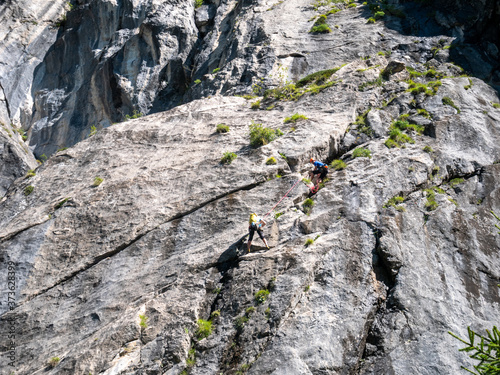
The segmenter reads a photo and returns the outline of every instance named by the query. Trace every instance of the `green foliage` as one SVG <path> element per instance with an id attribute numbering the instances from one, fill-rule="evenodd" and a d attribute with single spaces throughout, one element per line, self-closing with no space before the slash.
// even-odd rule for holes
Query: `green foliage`
<path id="1" fill-rule="evenodd" d="M 250 320 L 249 319 L 247 316 L 242 316 L 235 319 L 235 328 L 239 331 L 241 331 L 246 323 Z"/>
<path id="2" fill-rule="evenodd" d="M 197 79 L 193 82 L 196 84 L 200 84 L 201 82 L 201 80 L 199 79 Z"/>
<path id="3" fill-rule="evenodd" d="M 255 307 L 251 306 L 252 307 L 248 307 L 245 311 L 245 315 L 249 317 L 250 317 L 253 312 L 255 312 Z"/>
<path id="4" fill-rule="evenodd" d="M 69 148 L 67 147 L 61 147 L 63 148 L 59 148 L 56 152 L 64 151 L 65 150 Z"/>
<path id="5" fill-rule="evenodd" d="M 94 136 L 97 132 L 96 126 L 94 125 L 92 125 L 91 128 L 91 130 L 88 136 L 89 137 L 90 137 Z"/>
<path id="6" fill-rule="evenodd" d="M 198 319 L 197 321 L 198 327 L 196 334 L 198 339 L 203 339 L 209 336 L 212 332 L 212 322 L 209 320 Z"/>
<path id="7" fill-rule="evenodd" d="M 254 109 L 255 110 L 260 108 L 261 100 L 260 100 L 253 102 L 251 105 L 251 109 Z"/>
<path id="8" fill-rule="evenodd" d="M 343 161 L 339 159 L 337 159 L 331 162 L 333 163 L 330 164 L 330 168 L 334 169 L 338 171 L 338 170 L 342 170 L 346 168 L 347 166 L 347 164 Z"/>
<path id="9" fill-rule="evenodd" d="M 315 203 L 311 198 L 307 198 L 303 203 L 302 205 L 304 213 L 307 215 L 309 215 L 310 214 Z M 309 184 L 311 183 L 309 180 Z"/>
<path id="10" fill-rule="evenodd" d="M 103 179 L 101 177 L 97 176 L 94 179 L 93 186 L 99 186 L 103 181 Z"/>
<path id="11" fill-rule="evenodd" d="M 352 124 L 357 125 L 357 128 L 358 132 L 363 133 L 369 136 L 373 135 L 373 129 L 367 124 L 366 120 L 367 116 L 371 109 L 372 108 L 368 108 L 367 110 L 357 117 L 355 122 Z"/>
<path id="12" fill-rule="evenodd" d="M 354 3 L 351 3 L 347 5 L 347 8 L 354 8 L 358 6 Z"/>
<path id="13" fill-rule="evenodd" d="M 56 367 L 59 362 L 60 362 L 60 358 L 58 357 L 53 357 L 48 361 L 48 365 L 52 368 Z"/>
<path id="14" fill-rule="evenodd" d="M 492 214 L 499 222 L 500 224 L 500 217 L 496 215 L 493 211 L 490 211 Z M 499 224 L 495 224 L 495 227 L 500 230 L 500 228 Z M 497 233 L 500 234 L 500 231 Z"/>
<path id="15" fill-rule="evenodd" d="M 427 145 L 427 147 L 426 145 L 423 149 L 424 152 L 429 153 L 430 153 L 434 152 L 432 148 L 431 147 Z"/>
<path id="16" fill-rule="evenodd" d="M 308 292 L 310 289 L 310 285 L 308 285 L 304 288 L 304 292 Z"/>
<path id="17" fill-rule="evenodd" d="M 276 158 L 274 157 L 269 157 L 266 161 L 266 165 L 273 165 L 277 163 Z"/>
<path id="18" fill-rule="evenodd" d="M 281 157 L 286 161 L 287 161 L 287 158 L 285 154 L 281 152 L 278 152 Z"/>
<path id="19" fill-rule="evenodd" d="M 380 74 L 378 78 L 373 81 L 369 81 L 362 84 L 358 86 L 358 90 L 363 91 L 365 90 L 365 88 L 373 86 L 379 87 L 383 86 L 384 79 L 383 74 Z"/>
<path id="20" fill-rule="evenodd" d="M 391 198 L 390 198 L 387 203 L 382 207 L 386 208 L 393 207 L 397 210 L 403 212 L 405 211 L 405 208 L 401 206 L 399 206 L 399 204 L 404 202 L 404 197 L 400 196 L 395 196 Z"/>
<path id="21" fill-rule="evenodd" d="M 389 139 L 385 143 L 386 147 L 390 148 L 397 147 L 402 147 L 406 143 L 415 143 L 414 139 L 410 136 L 403 132 L 408 131 L 415 132 L 420 135 L 422 134 L 426 127 L 409 123 L 404 119 L 408 116 L 401 115 L 399 120 L 394 121 L 389 128 Z"/>
<path id="22" fill-rule="evenodd" d="M 457 113 L 459 113 L 461 112 L 459 108 L 454 104 L 453 100 L 449 97 L 446 97 L 446 96 L 442 98 L 442 102 L 445 106 L 446 105 L 450 106 L 457 110 Z"/>
<path id="23" fill-rule="evenodd" d="M 352 154 L 353 159 L 359 157 L 364 157 L 371 158 L 371 151 L 367 149 L 362 147 L 359 147 L 355 149 Z"/>
<path id="24" fill-rule="evenodd" d="M 296 113 L 291 116 L 284 119 L 284 123 L 291 123 L 289 122 L 295 123 L 300 120 L 307 120 L 308 118 L 304 115 Z"/>
<path id="25" fill-rule="evenodd" d="M 196 356 L 195 358 L 196 351 L 194 347 L 191 347 L 188 352 L 188 356 L 186 360 L 186 365 L 189 367 L 193 367 L 196 363 Z"/>
<path id="26" fill-rule="evenodd" d="M 417 114 L 426 118 L 430 119 L 431 117 L 431 116 L 428 112 L 427 110 L 423 109 L 418 109 L 417 112 Z"/>
<path id="27" fill-rule="evenodd" d="M 307 238 L 309 239 L 306 239 L 305 244 L 304 243 L 305 247 L 307 247 L 313 244 L 314 242 L 315 241 L 311 238 Z"/>
<path id="28" fill-rule="evenodd" d="M 31 194 L 33 192 L 34 188 L 32 185 L 28 185 L 30 186 L 26 186 L 24 190 L 24 195 L 27 196 Z"/>
<path id="29" fill-rule="evenodd" d="M 374 17 L 376 21 L 377 20 L 383 18 L 385 15 L 386 14 L 382 11 L 378 11 L 374 13 Z"/>
<path id="30" fill-rule="evenodd" d="M 432 211 L 438 208 L 438 204 L 435 199 L 435 193 L 434 189 L 430 188 L 432 189 L 424 189 L 424 190 L 426 193 L 426 199 L 425 206 L 428 211 Z"/>
<path id="31" fill-rule="evenodd" d="M 36 174 L 34 169 L 32 169 L 28 171 L 26 177 L 29 178 L 34 177 Z"/>
<path id="32" fill-rule="evenodd" d="M 126 121 L 133 119 L 136 119 L 141 117 L 144 116 L 143 113 L 139 112 L 138 110 L 134 110 L 132 115 L 126 115 L 125 118 Z"/>
<path id="33" fill-rule="evenodd" d="M 259 123 L 254 123 L 253 120 L 250 126 L 250 142 L 251 146 L 256 147 L 267 144 L 272 141 L 276 139 L 279 135 L 276 130 L 269 128 L 264 127 Z"/>
<path id="34" fill-rule="evenodd" d="M 277 212 L 274 217 L 276 218 L 274 219 L 277 219 L 285 213 L 283 212 Z"/>
<path id="35" fill-rule="evenodd" d="M 194 0 L 194 4 L 195 8 L 198 8 L 202 6 L 204 1 L 202 0 Z"/>
<path id="36" fill-rule="evenodd" d="M 473 83 L 471 79 L 469 78 L 468 77 L 469 85 L 464 86 L 465 91 L 466 90 L 470 89 L 473 85 Z"/>
<path id="37" fill-rule="evenodd" d="M 215 288 L 212 292 L 215 294 L 219 294 L 221 292 L 221 288 L 217 288 L 219 287 Z"/>
<path id="38" fill-rule="evenodd" d="M 312 84 L 320 85 L 325 83 L 332 75 L 340 69 L 340 67 L 336 68 L 325 70 L 320 71 L 310 74 L 305 77 L 301 79 L 296 83 L 296 87 L 299 88 Z"/>
<path id="39" fill-rule="evenodd" d="M 464 182 L 465 180 L 462 178 L 455 178 L 451 180 L 447 183 L 451 186 L 450 187 L 454 188 L 458 185 Z"/>
<path id="40" fill-rule="evenodd" d="M 220 71 L 220 68 L 217 68 L 213 69 L 212 73 L 214 74 Z"/>
<path id="41" fill-rule="evenodd" d="M 375 23 L 376 21 L 376 19 L 372 17 L 368 18 L 368 19 L 366 23 L 370 23 L 368 24 L 372 23 Z"/>
<path id="42" fill-rule="evenodd" d="M 142 329 L 146 329 L 148 326 L 147 321 L 149 318 L 145 315 L 139 315 L 140 321 L 140 323 L 139 324 Z"/>
<path id="43" fill-rule="evenodd" d="M 268 297 L 270 292 L 266 289 L 262 289 L 264 290 L 258 290 L 260 291 L 256 292 L 254 296 L 255 300 L 258 304 L 262 304 L 263 303 L 267 300 Z"/>
<path id="44" fill-rule="evenodd" d="M 326 22 L 327 16 L 323 14 L 318 17 L 313 26 L 310 30 L 309 32 L 312 33 L 330 33 L 331 29 L 330 28 Z"/>
<path id="45" fill-rule="evenodd" d="M 491 103 L 494 108 L 499 109 L 500 109 L 500 104 L 498 103 L 492 103 L 494 102 Z"/>
<path id="46" fill-rule="evenodd" d="M 215 319 L 220 317 L 220 310 L 216 310 L 212 312 L 210 316 L 211 316 L 212 319 Z"/>
<path id="47" fill-rule="evenodd" d="M 70 199 L 72 198 L 69 197 L 67 198 L 66 198 L 61 201 L 54 206 L 54 208 L 55 210 L 59 209 Z"/>
<path id="48" fill-rule="evenodd" d="M 438 88 L 443 84 L 439 81 L 432 81 L 425 83 L 418 83 L 411 80 L 410 80 L 406 82 L 410 85 L 407 91 L 408 92 L 412 93 L 413 95 L 417 95 L 420 93 L 425 93 L 426 96 L 432 96 L 436 94 L 438 90 Z"/>
<path id="49" fill-rule="evenodd" d="M 480 375 L 496 375 L 500 374 L 500 332 L 495 325 L 492 330 L 486 330 L 486 335 L 480 335 L 468 327 L 468 341 L 461 338 L 451 332 L 447 332 L 467 346 L 459 350 L 469 353 L 472 352 L 469 357 L 480 362 L 478 364 L 473 366 L 475 371 L 469 369 L 462 366 L 463 369 L 473 374 Z"/>
<path id="50" fill-rule="evenodd" d="M 219 133 L 225 133 L 229 132 L 230 129 L 229 126 L 226 125 L 222 123 L 221 123 L 216 126 L 216 132 Z"/>
<path id="51" fill-rule="evenodd" d="M 233 152 L 225 152 L 220 160 L 220 163 L 229 165 L 230 164 L 237 158 L 237 155 Z"/>
<path id="52" fill-rule="evenodd" d="M 303 178 L 302 181 L 302 183 L 303 181 L 306 185 L 311 184 L 311 180 L 310 180 L 307 178 Z"/>
<path id="53" fill-rule="evenodd" d="M 331 33 L 332 30 L 331 29 L 327 24 L 321 24 L 312 27 L 309 32 L 312 33 Z"/>

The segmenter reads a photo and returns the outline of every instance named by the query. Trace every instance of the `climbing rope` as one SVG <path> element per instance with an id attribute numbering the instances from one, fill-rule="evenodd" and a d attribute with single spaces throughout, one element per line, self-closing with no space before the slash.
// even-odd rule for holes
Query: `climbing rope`
<path id="1" fill-rule="evenodd" d="M 295 187 L 298 183 L 302 181 L 302 179 L 299 179 L 286 193 L 278 202 L 276 205 L 271 208 L 271 210 L 267 213 L 266 214 L 263 218 L 264 220 L 283 200 Z"/>

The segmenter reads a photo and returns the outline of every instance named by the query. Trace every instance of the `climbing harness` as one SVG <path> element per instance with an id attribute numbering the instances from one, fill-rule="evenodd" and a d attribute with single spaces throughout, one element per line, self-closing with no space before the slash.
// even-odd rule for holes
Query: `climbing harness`
<path id="1" fill-rule="evenodd" d="M 273 206 L 269 212 L 265 214 L 266 215 L 262 218 L 265 219 L 283 200 L 295 187 L 302 179 L 299 179 L 286 193 L 278 202 L 277 204 Z"/>

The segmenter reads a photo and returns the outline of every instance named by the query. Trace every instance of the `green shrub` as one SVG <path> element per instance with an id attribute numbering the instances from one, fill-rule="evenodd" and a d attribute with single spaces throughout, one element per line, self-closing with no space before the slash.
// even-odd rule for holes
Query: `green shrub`
<path id="1" fill-rule="evenodd" d="M 129 120 L 139 118 L 143 116 L 143 113 L 140 112 L 136 110 L 134 110 L 132 115 L 127 115 L 125 116 L 125 120 Z"/>
<path id="2" fill-rule="evenodd" d="M 307 238 L 309 239 L 306 239 L 305 244 L 304 243 L 305 247 L 307 247 L 313 244 L 314 242 L 315 241 L 311 238 Z"/>
<path id="3" fill-rule="evenodd" d="M 213 69 L 212 73 L 214 74 L 220 71 L 220 68 L 217 68 Z"/>
<path id="4" fill-rule="evenodd" d="M 312 33 L 330 33 L 331 31 L 330 27 L 326 24 L 326 22 L 327 16 L 323 14 L 318 17 L 313 26 L 310 30 L 309 32 Z"/>
<path id="5" fill-rule="evenodd" d="M 276 159 L 275 157 L 271 157 L 266 160 L 266 165 L 273 165 L 277 163 Z"/>
<path id="6" fill-rule="evenodd" d="M 91 128 L 91 130 L 88 136 L 89 137 L 90 137 L 94 136 L 97 132 L 96 126 L 94 125 L 92 125 Z"/>
<path id="7" fill-rule="evenodd" d="M 435 199 L 435 192 L 432 188 L 430 189 L 424 189 L 424 190 L 426 193 L 426 199 L 425 206 L 428 211 L 432 211 L 438 208 L 438 204 Z"/>
<path id="8" fill-rule="evenodd" d="M 26 177 L 29 178 L 34 177 L 36 174 L 34 169 L 32 169 L 28 171 Z"/>
<path id="9" fill-rule="evenodd" d="M 309 32 L 312 33 L 331 33 L 332 30 L 331 29 L 327 24 L 321 24 L 312 27 Z"/>
<path id="10" fill-rule="evenodd" d="M 255 307 L 251 306 L 252 307 L 248 307 L 245 311 L 245 315 L 249 317 L 250 317 L 253 312 L 255 312 Z"/>
<path id="11" fill-rule="evenodd" d="M 142 329 L 146 329 L 148 326 L 147 321 L 149 318 L 145 315 L 139 315 L 140 321 L 140 323 L 139 324 Z"/>
<path id="12" fill-rule="evenodd" d="M 464 86 L 465 91 L 466 90 L 470 89 L 473 85 L 473 83 L 471 79 L 469 78 L 468 77 L 469 85 Z"/>
<path id="13" fill-rule="evenodd" d="M 312 209 L 314 205 L 315 204 L 313 200 L 309 198 L 307 198 L 302 204 L 304 212 L 307 215 L 309 215 L 312 210 Z"/>
<path id="14" fill-rule="evenodd" d="M 195 0 L 194 3 L 195 8 L 198 8 L 202 6 L 203 4 L 203 0 Z"/>
<path id="15" fill-rule="evenodd" d="M 358 6 L 354 3 L 351 3 L 347 5 L 347 8 L 353 8 Z"/>
<path id="16" fill-rule="evenodd" d="M 404 202 L 404 197 L 400 196 L 395 196 L 391 198 L 390 198 L 386 204 L 382 207 L 385 208 L 393 207 L 397 210 L 403 212 L 405 211 L 405 208 L 401 206 L 399 206 L 399 204 Z"/>
<path id="17" fill-rule="evenodd" d="M 55 205 L 54 208 L 56 210 L 60 209 L 70 198 L 71 197 L 68 197 L 64 199 Z"/>
<path id="18" fill-rule="evenodd" d="M 283 212 L 278 212 L 274 215 L 275 219 L 277 219 L 285 213 Z"/>
<path id="19" fill-rule="evenodd" d="M 231 152 L 225 152 L 223 155 L 223 156 L 220 161 L 221 164 L 226 164 L 228 165 L 232 163 L 237 157 L 237 156 L 235 153 Z"/>
<path id="20" fill-rule="evenodd" d="M 226 125 L 221 123 L 216 126 L 216 132 L 219 133 L 226 133 L 230 131 L 229 126 Z"/>
<path id="21" fill-rule="evenodd" d="M 428 96 L 432 96 L 436 94 L 438 90 L 438 88 L 443 84 L 439 81 L 431 81 L 427 83 L 417 83 L 411 80 L 410 80 L 406 82 L 410 85 L 407 91 L 408 92 L 412 93 L 413 95 L 417 95 L 420 93 L 425 93 L 427 97 Z"/>
<path id="22" fill-rule="evenodd" d="M 431 115 L 424 109 L 418 109 L 417 112 L 417 114 L 426 118 L 430 119 L 431 117 Z"/>
<path id="23" fill-rule="evenodd" d="M 330 163 L 330 168 L 334 169 L 338 171 L 338 170 L 342 170 L 346 168 L 347 166 L 347 164 L 343 161 L 339 159 L 332 161 L 331 165 Z"/>
<path id="24" fill-rule="evenodd" d="M 103 181 L 104 180 L 100 177 L 96 176 L 94 179 L 93 186 L 99 186 Z"/>
<path id="25" fill-rule="evenodd" d="M 287 158 L 285 154 L 281 152 L 278 152 L 279 154 L 282 158 L 283 159 L 286 161 L 287 161 Z"/>
<path id="26" fill-rule="evenodd" d="M 340 68 L 336 68 L 325 70 L 319 71 L 308 75 L 305 77 L 301 79 L 296 83 L 296 87 L 299 88 L 312 84 L 320 85 L 324 83 L 336 72 L 341 68 L 339 67 Z"/>
<path id="27" fill-rule="evenodd" d="M 209 320 L 198 319 L 197 321 L 198 327 L 196 334 L 198 339 L 203 339 L 209 336 L 212 332 L 212 322 Z"/>
<path id="28" fill-rule="evenodd" d="M 188 352 L 188 356 L 186 360 L 186 365 L 189 367 L 193 367 L 196 363 L 196 355 L 195 357 L 196 351 L 194 347 L 191 347 Z"/>
<path id="29" fill-rule="evenodd" d="M 259 100 L 251 104 L 251 109 L 254 109 L 255 110 L 260 108 L 261 101 Z"/>
<path id="30" fill-rule="evenodd" d="M 201 80 L 199 79 L 197 79 L 193 82 L 196 84 L 200 84 L 201 82 Z"/>
<path id="31" fill-rule="evenodd" d="M 382 11 L 378 11 L 374 13 L 374 17 L 376 21 L 377 20 L 383 18 L 385 15 L 386 14 Z"/>
<path id="32" fill-rule="evenodd" d="M 216 310 L 212 312 L 210 316 L 211 316 L 212 319 L 220 317 L 220 310 Z"/>
<path id="33" fill-rule="evenodd" d="M 495 325 L 492 330 L 486 330 L 486 335 L 480 335 L 468 327 L 468 341 L 462 339 L 451 332 L 447 332 L 467 346 L 458 351 L 464 351 L 468 353 L 473 352 L 468 356 L 475 360 L 479 361 L 479 363 L 473 366 L 476 372 L 462 366 L 462 368 L 470 373 L 478 375 L 496 375 L 500 374 L 500 332 Z M 478 340 L 476 343 L 476 337 Z"/>
<path id="34" fill-rule="evenodd" d="M 454 104 L 453 100 L 449 97 L 444 97 L 442 98 L 442 102 L 445 106 L 446 105 L 450 106 L 457 110 L 457 113 L 459 113 L 461 112 L 459 108 Z"/>
<path id="35" fill-rule="evenodd" d="M 60 358 L 58 357 L 53 357 L 48 361 L 48 365 L 52 368 L 56 367 L 59 362 L 60 362 Z"/>
<path id="36" fill-rule="evenodd" d="M 432 148 L 431 147 L 427 145 L 427 147 L 426 145 L 423 149 L 424 152 L 429 153 L 430 153 L 434 152 Z"/>
<path id="37" fill-rule="evenodd" d="M 369 19 L 368 17 L 367 23 L 375 23 L 376 21 L 376 19 L 372 17 L 370 17 Z"/>
<path id="38" fill-rule="evenodd" d="M 500 104 L 498 103 L 492 103 L 494 102 L 491 103 L 494 108 L 499 109 L 500 109 Z"/>
<path id="39" fill-rule="evenodd" d="M 288 123 L 292 122 L 295 123 L 300 120 L 306 120 L 308 119 L 306 116 L 301 114 L 296 113 L 291 116 L 284 119 L 284 123 Z"/>
<path id="40" fill-rule="evenodd" d="M 354 158 L 360 157 L 364 157 L 371 158 L 371 151 L 367 149 L 362 147 L 358 147 L 353 151 L 352 156 Z"/>
<path id="41" fill-rule="evenodd" d="M 34 187 L 31 185 L 27 186 L 26 186 L 24 190 L 24 195 L 27 196 L 31 194 L 34 191 Z"/>
<path id="42" fill-rule="evenodd" d="M 269 295 L 270 292 L 266 289 L 262 290 L 257 291 L 254 296 L 256 302 L 260 304 L 264 303 L 267 299 Z"/>
<path id="43" fill-rule="evenodd" d="M 451 180 L 450 180 L 448 184 L 450 185 L 450 187 L 454 188 L 458 185 L 464 182 L 465 180 L 462 178 L 455 178 Z"/>
<path id="44" fill-rule="evenodd" d="M 251 146 L 256 147 L 267 144 L 277 138 L 280 135 L 273 129 L 264 127 L 259 123 L 254 123 L 253 120 L 250 126 L 250 142 Z"/>

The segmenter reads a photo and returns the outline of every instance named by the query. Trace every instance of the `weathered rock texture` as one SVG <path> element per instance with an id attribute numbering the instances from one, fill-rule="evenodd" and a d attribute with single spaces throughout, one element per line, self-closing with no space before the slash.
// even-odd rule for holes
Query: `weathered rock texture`
<path id="1" fill-rule="evenodd" d="M 447 330 L 464 336 L 468 325 L 481 332 L 497 323 L 500 304 L 500 236 L 490 211 L 500 213 L 500 112 L 497 92 L 479 78 L 461 77 L 462 70 L 450 62 L 448 45 L 453 39 L 442 35 L 416 36 L 400 34 L 401 20 L 387 15 L 387 23 L 367 24 L 368 7 L 346 7 L 327 18 L 334 31 L 326 36 L 307 33 L 313 22 L 310 17 L 329 10 L 292 1 L 285 3 L 233 3 L 207 4 L 192 12 L 189 20 L 200 28 L 199 53 L 191 56 L 192 77 L 200 80 L 184 98 L 222 94 L 181 105 L 173 109 L 107 127 L 70 148 L 55 153 L 29 177 L 20 178 L 8 189 L 0 204 L 0 284 L 8 285 L 9 271 L 15 273 L 15 308 L 0 300 L 0 335 L 6 337 L 12 321 L 16 322 L 14 367 L 7 355 L 13 344 L 0 341 L 0 373 L 101 374 L 459 374 L 461 365 L 471 365 Z M 340 157 L 348 165 L 344 170 L 331 169 L 326 185 L 314 196 L 311 212 L 303 205 L 309 190 L 300 182 L 267 219 L 266 231 L 272 248 L 268 251 L 256 237 L 250 254 L 245 253 L 248 213 L 266 214 L 309 168 L 310 156 L 329 162 Z M 249 134 L 251 121 L 284 132 L 280 137 L 259 148 L 250 147 Z M 125 3 L 83 3 L 69 13 L 63 36 L 68 38 L 79 24 L 70 18 L 106 4 L 112 14 Z M 248 91 L 250 84 L 277 88 L 250 102 L 227 94 Z M 286 84 L 318 70 L 337 68 L 332 74 L 300 88 Z M 142 28 L 149 16 L 131 11 L 147 4 L 135 2 L 122 11 Z M 212 320 L 212 333 L 203 339 L 198 329 L 198 319 Z M 219 162 L 226 151 L 238 156 L 229 166 Z M 77 103 L 86 106 L 94 99 L 89 88 Z M 370 151 L 372 157 L 355 157 L 358 145 Z M 307 119 L 283 123 L 293 113 L 305 115 Z M 228 133 L 218 134 L 215 126 L 222 123 L 231 127 Z M 256 292 L 269 290 L 268 298 L 256 299 Z M 52 357 L 61 358 L 53 367 L 47 364 Z M 74 70 L 83 73 L 87 68 L 73 64 Z M 55 66 L 46 58 L 44 70 Z M 57 126 L 47 139 L 57 138 Z M 73 93 L 63 99 L 75 103 Z M 95 116 L 106 116 L 95 106 Z M 85 82 L 77 73 L 74 82 Z M 273 156 L 277 164 L 266 163 Z"/>

